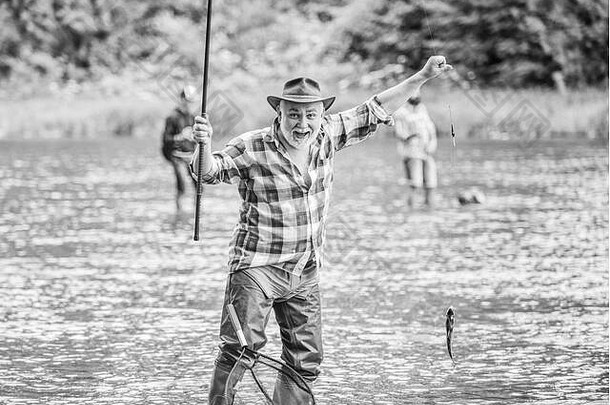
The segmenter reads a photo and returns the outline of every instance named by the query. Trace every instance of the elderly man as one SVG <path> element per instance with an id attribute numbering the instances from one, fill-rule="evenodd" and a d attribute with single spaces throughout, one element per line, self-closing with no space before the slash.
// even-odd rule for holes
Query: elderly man
<path id="1" fill-rule="evenodd" d="M 320 295 L 318 284 L 318 273 L 322 266 L 322 254 L 336 152 L 365 139 L 375 132 L 379 124 L 391 124 L 391 114 L 427 81 L 450 69 L 443 56 L 432 56 L 419 72 L 351 109 L 337 114 L 326 114 L 336 97 L 322 97 L 318 82 L 308 78 L 299 78 L 287 81 L 281 96 L 270 96 L 266 99 L 277 114 L 271 126 L 243 134 L 229 142 L 223 150 L 212 154 L 210 150 L 212 127 L 206 117 L 196 117 L 193 129 L 194 138 L 203 145 L 202 173 L 204 181 L 209 184 L 224 182 L 237 184 L 241 202 L 239 218 L 230 243 L 229 271 L 220 328 L 220 351 L 215 363 L 209 395 L 210 405 L 233 404 L 235 387 L 245 369 L 236 360 L 240 347 L 226 308 L 231 303 L 235 308 L 250 348 L 258 351 L 266 342 L 265 328 L 272 309 L 280 329 L 282 342 L 282 359 L 311 384 L 319 374 L 323 355 Z M 274 404 L 306 404 L 309 400 L 279 377 L 274 392 Z M 193 172 L 198 163 L 196 151 L 191 167 Z"/>

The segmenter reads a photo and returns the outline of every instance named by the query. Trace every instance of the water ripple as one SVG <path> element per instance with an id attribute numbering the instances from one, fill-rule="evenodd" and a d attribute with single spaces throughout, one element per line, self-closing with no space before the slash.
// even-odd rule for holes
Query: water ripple
<path id="1" fill-rule="evenodd" d="M 328 265 L 322 274 L 325 327 L 325 363 L 315 389 L 320 404 L 426 404 L 591 403 L 608 401 L 608 149 L 587 142 L 535 144 L 528 151 L 513 143 L 462 143 L 453 164 L 445 144 L 440 153 L 441 188 L 438 210 L 406 210 L 402 169 L 391 140 L 381 138 L 343 152 L 337 163 L 337 179 L 329 223 Z M 211 368 L 215 356 L 228 241 L 238 209 L 236 190 L 228 185 L 205 189 L 203 222 L 204 244 L 191 243 L 192 212 L 176 216 L 172 200 L 172 175 L 154 145 L 142 145 L 141 140 L 115 140 L 104 142 L 53 142 L 38 144 L 5 142 L 0 150 L 0 233 L 0 299 L 4 303 L 0 310 L 0 404 L 205 404 Z M 446 352 L 443 313 L 450 304 L 457 309 L 453 366 Z M 454 196 L 473 185 L 485 191 L 488 201 L 485 205 L 460 207 Z M 279 356 L 279 333 L 272 319 L 266 353 Z M 248 388 L 245 383 L 239 399 L 248 404 Z"/>

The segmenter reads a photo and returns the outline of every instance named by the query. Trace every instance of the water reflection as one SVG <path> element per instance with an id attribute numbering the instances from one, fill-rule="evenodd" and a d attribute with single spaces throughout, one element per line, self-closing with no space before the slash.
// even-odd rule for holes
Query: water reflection
<path id="1" fill-rule="evenodd" d="M 441 150 L 442 198 L 436 211 L 406 211 L 399 177 L 403 173 L 391 141 L 382 138 L 345 152 L 339 161 L 329 233 L 329 265 L 322 275 L 325 322 L 326 361 L 316 390 L 320 404 L 435 404 L 584 403 L 608 400 L 608 161 L 606 148 L 588 143 L 538 144 L 526 151 L 517 144 L 462 143 L 452 166 L 449 150 Z M 4 304 L 0 309 L 0 403 L 25 404 L 204 403 L 215 349 L 219 311 L 224 284 L 227 242 L 237 213 L 236 191 L 230 185 L 205 189 L 202 245 L 192 244 L 192 213 L 174 214 L 171 173 L 154 147 L 132 139 L 99 143 L 3 143 L 0 153 L 0 232 L 0 298 Z M 454 349 L 457 365 L 452 367 L 444 343 L 444 312 L 450 304 L 457 310 Z M 473 185 L 486 191 L 486 205 L 459 207 L 453 196 Z M 279 335 L 271 325 L 268 352 L 278 354 Z"/>

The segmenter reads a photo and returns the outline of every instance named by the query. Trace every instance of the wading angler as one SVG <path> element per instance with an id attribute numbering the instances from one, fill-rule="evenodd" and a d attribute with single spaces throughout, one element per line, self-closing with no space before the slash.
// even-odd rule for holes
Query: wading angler
<path id="1" fill-rule="evenodd" d="M 301 77 L 286 82 L 281 95 L 266 98 L 276 115 L 269 127 L 245 133 L 231 140 L 223 150 L 212 153 L 210 147 L 213 129 L 206 115 L 196 117 L 192 132 L 202 151 L 196 151 L 191 166 L 193 175 L 199 171 L 205 184 L 236 183 L 241 204 L 238 220 L 231 239 L 227 280 L 220 326 L 220 350 L 215 363 L 209 394 L 210 405 L 233 404 L 235 387 L 245 370 L 244 362 L 238 360 L 241 347 L 236 332 L 231 323 L 227 306 L 231 303 L 241 324 L 249 348 L 256 351 L 267 343 L 265 328 L 272 310 L 275 314 L 282 341 L 282 360 L 311 385 L 318 377 L 323 356 L 319 272 L 323 269 L 322 254 L 333 176 L 334 161 L 338 152 L 371 136 L 381 124 L 392 124 L 391 115 L 426 82 L 451 68 L 442 56 L 432 56 L 420 71 L 397 85 L 371 97 L 363 103 L 345 111 L 334 114 L 327 113 L 336 98 L 323 95 L 318 83 L 313 79 Z M 311 399 L 279 374 L 273 395 L 273 402 L 277 404 L 308 404 Z"/>

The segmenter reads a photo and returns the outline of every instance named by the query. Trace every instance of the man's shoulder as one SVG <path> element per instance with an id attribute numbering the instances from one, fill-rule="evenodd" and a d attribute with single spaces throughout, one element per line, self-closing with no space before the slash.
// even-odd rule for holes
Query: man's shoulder
<path id="1" fill-rule="evenodd" d="M 241 135 L 237 137 L 243 139 L 246 141 L 263 139 L 271 135 L 271 127 L 267 127 L 263 128 L 257 129 L 241 134 Z"/>
<path id="2" fill-rule="evenodd" d="M 250 146 L 263 141 L 269 140 L 271 136 L 271 127 L 261 128 L 246 132 L 232 139 L 229 143 L 231 144 L 235 144 L 239 143 L 244 144 L 247 148 Z"/>
<path id="3" fill-rule="evenodd" d="M 233 146 L 242 149 L 250 151 L 259 151 L 263 149 L 266 142 L 272 140 L 271 135 L 271 127 L 267 127 L 246 132 L 234 138 L 227 143 L 228 146 Z"/>

